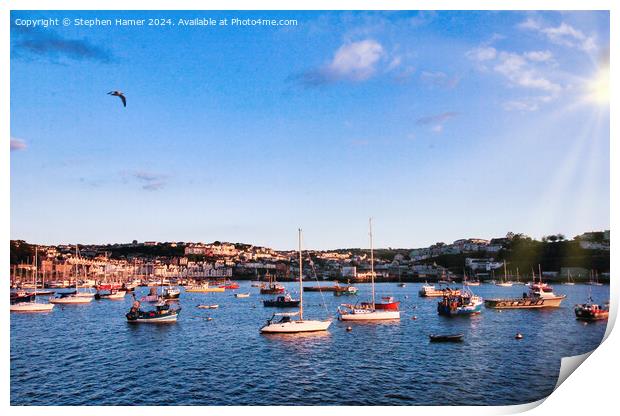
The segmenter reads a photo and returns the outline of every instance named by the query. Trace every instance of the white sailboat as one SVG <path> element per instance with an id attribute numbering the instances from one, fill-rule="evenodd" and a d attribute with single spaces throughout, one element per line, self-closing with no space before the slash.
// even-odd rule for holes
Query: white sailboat
<path id="1" fill-rule="evenodd" d="M 598 278 L 598 274 L 596 271 L 592 270 L 590 272 L 590 280 L 584 284 L 595 286 L 602 286 L 603 284 L 599 282 Z"/>
<path id="2" fill-rule="evenodd" d="M 502 281 L 498 283 L 496 283 L 496 286 L 505 287 L 509 287 L 513 286 L 513 283 L 512 282 L 507 280 L 507 275 L 506 264 L 505 259 L 503 263 L 504 269 L 504 275 Z"/>
<path id="3" fill-rule="evenodd" d="M 93 301 L 93 296 L 81 296 L 79 291 L 78 278 L 78 247 L 76 243 L 76 247 L 75 254 L 76 252 L 75 265 L 75 286 L 76 290 L 74 294 L 64 295 L 64 297 L 61 293 L 61 297 L 50 299 L 50 303 L 57 304 L 65 304 L 63 305 L 72 304 L 84 304 L 89 303 Z"/>
<path id="4" fill-rule="evenodd" d="M 35 246 L 34 270 L 34 295 L 32 301 L 26 302 L 20 302 L 10 305 L 10 312 L 48 312 L 53 309 L 54 305 L 49 303 L 36 303 L 37 286 L 38 264 L 38 246 Z"/>
<path id="5" fill-rule="evenodd" d="M 260 330 L 260 333 L 277 334 L 305 333 L 309 332 L 326 331 L 331 324 L 331 320 L 304 320 L 303 315 L 303 288 L 302 284 L 303 278 L 303 273 L 302 244 L 301 240 L 302 236 L 302 232 L 300 228 L 298 231 L 299 247 L 299 284 L 300 300 L 298 312 L 280 313 L 275 313 Z M 299 316 L 298 320 L 290 319 L 295 316 Z M 276 321 L 277 316 L 281 318 Z"/>
<path id="6" fill-rule="evenodd" d="M 358 304 L 354 305 L 348 304 L 342 304 L 338 309 L 339 319 L 345 321 L 365 321 L 388 320 L 400 320 L 400 310 L 376 309 L 375 294 L 374 269 L 374 254 L 373 245 L 372 222 L 372 218 L 369 218 L 369 224 L 370 249 L 371 259 L 371 274 L 372 296 L 372 302 L 365 304 Z"/>
<path id="7" fill-rule="evenodd" d="M 575 284 L 571 277 L 570 270 L 570 268 L 568 271 L 567 282 L 564 283 L 564 285 L 569 285 L 574 286 Z"/>

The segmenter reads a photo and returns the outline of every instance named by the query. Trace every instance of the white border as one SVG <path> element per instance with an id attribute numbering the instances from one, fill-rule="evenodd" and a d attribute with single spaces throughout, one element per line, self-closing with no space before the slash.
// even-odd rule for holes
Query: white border
<path id="1" fill-rule="evenodd" d="M 363 408 L 323 407 L 319 409 L 308 407 L 255 407 L 251 409 L 228 407 L 187 407 L 135 409 L 130 407 L 93 407 L 88 409 L 76 407 L 13 407 L 7 410 L 12 414 L 44 414 L 82 415 L 85 411 L 92 415 L 106 415 L 111 411 L 116 413 L 164 415 L 173 412 L 197 415 L 203 415 L 205 411 L 220 414 L 232 414 L 248 410 L 255 414 L 283 415 L 293 412 L 303 415 L 310 415 L 317 411 L 326 414 L 360 413 L 364 414 L 388 412 L 399 414 L 414 412 L 445 414 L 459 413 L 496 414 L 515 413 L 531 409 L 530 414 L 564 413 L 569 414 L 600 414 L 616 407 L 615 392 L 616 388 L 615 379 L 620 376 L 618 362 L 619 341 L 617 331 L 609 332 L 614 322 L 618 304 L 618 285 L 611 284 L 613 318 L 608 329 L 608 339 L 587 359 L 587 364 L 581 366 L 548 398 L 534 404 L 517 406 L 456 408 L 448 407 L 393 407 L 389 408 L 369 407 Z M 230 1 L 216 0 L 202 3 L 188 0 L 166 1 L 157 0 L 145 1 L 97 0 L 88 2 L 68 0 L 0 0 L 0 30 L 2 34 L 1 54 L 5 69 L 10 67 L 9 50 L 9 14 L 11 9 L 18 10 L 172 10 L 176 9 L 249 10 L 405 10 L 413 9 L 450 10 L 611 10 L 611 45 L 617 45 L 618 10 L 617 1 L 603 0 L 578 1 L 574 0 L 470 0 L 372 1 L 368 0 L 350 1 L 303 0 L 299 2 L 268 0 L 254 2 L 235 0 Z M 5 313 L 2 320 L 3 337 L 1 342 L 2 358 L 1 401 L 3 409 L 9 407 L 10 400 L 9 331 L 9 312 L 6 280 L 9 267 L 8 248 L 0 253 L 0 270 L 5 281 L 2 285 Z M 0 229 L 6 243 L 10 239 L 9 184 L 9 147 L 5 140 L 0 152 L 0 191 L 3 196 L 0 206 Z M 617 192 L 612 191 L 617 184 L 618 162 L 617 127 L 611 116 L 611 228 L 616 230 L 618 206 Z M 9 113 L 10 80 L 9 71 L 5 70 L 0 75 L 2 102 L 0 106 L 0 125 L 3 129 L 5 139 L 10 138 Z M 612 85 L 611 111 L 615 115 L 613 103 L 618 95 L 618 84 L 614 81 Z M 617 56 L 613 47 L 611 53 L 611 68 L 619 68 Z M 612 276 L 618 271 L 617 255 L 612 251 Z"/>

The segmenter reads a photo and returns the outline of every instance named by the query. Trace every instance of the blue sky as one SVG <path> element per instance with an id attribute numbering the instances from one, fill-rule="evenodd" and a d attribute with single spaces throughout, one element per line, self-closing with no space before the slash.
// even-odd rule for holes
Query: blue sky
<path id="1" fill-rule="evenodd" d="M 296 247 L 296 228 L 303 227 L 307 248 L 367 247 L 367 217 L 373 216 L 377 247 L 417 247 L 465 237 L 491 238 L 512 231 L 537 236 L 561 232 L 571 237 L 584 231 L 609 228 L 609 106 L 606 95 L 609 42 L 609 14 L 603 12 L 87 12 L 16 12 L 11 17 L 11 238 L 41 243 L 156 241 L 239 241 L 285 249 Z M 70 27 L 23 28 L 15 20 L 48 18 L 93 19 L 170 17 L 174 27 Z M 298 19 L 297 26 L 180 27 L 177 20 L 197 17 Z M 125 92 L 128 106 L 124 109 L 119 99 L 105 94 L 113 89 Z"/>

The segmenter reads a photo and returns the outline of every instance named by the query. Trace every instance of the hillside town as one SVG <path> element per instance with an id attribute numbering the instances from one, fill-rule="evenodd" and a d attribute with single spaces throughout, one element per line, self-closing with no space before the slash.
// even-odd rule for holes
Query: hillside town
<path id="1" fill-rule="evenodd" d="M 69 285 L 76 279 L 94 284 L 104 281 L 155 280 L 164 279 L 168 281 L 216 279 L 261 280 L 271 276 L 282 281 L 294 279 L 299 267 L 296 251 L 282 251 L 246 244 L 215 241 L 211 243 L 195 242 L 134 242 L 121 244 L 36 246 L 39 275 L 37 279 Z M 487 240 L 478 238 L 459 239 L 450 244 L 440 242 L 424 248 L 408 249 L 376 249 L 374 269 L 376 281 L 435 281 L 439 280 L 460 281 L 465 276 L 481 280 L 494 278 L 495 274 L 507 273 L 506 264 L 512 277 L 527 276 L 531 270 L 541 264 L 545 277 L 550 280 L 559 279 L 570 272 L 575 279 L 586 279 L 595 269 L 603 282 L 609 278 L 610 231 L 585 232 L 568 241 L 562 234 L 544 237 L 540 242 L 522 234 L 509 233 L 504 237 Z M 311 279 L 362 282 L 370 280 L 370 257 L 367 249 L 341 249 L 322 251 L 306 250 L 304 273 Z M 16 285 L 33 280 L 35 246 L 20 240 L 12 240 L 11 245 L 11 284 Z"/>

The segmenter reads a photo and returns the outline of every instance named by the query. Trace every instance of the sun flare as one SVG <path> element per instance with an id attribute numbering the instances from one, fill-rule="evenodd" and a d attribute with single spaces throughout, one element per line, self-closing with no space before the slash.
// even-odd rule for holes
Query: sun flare
<path id="1" fill-rule="evenodd" d="M 609 104 L 609 69 L 607 66 L 606 68 L 600 69 L 595 75 L 587 84 L 586 98 L 590 102 L 601 105 Z"/>

